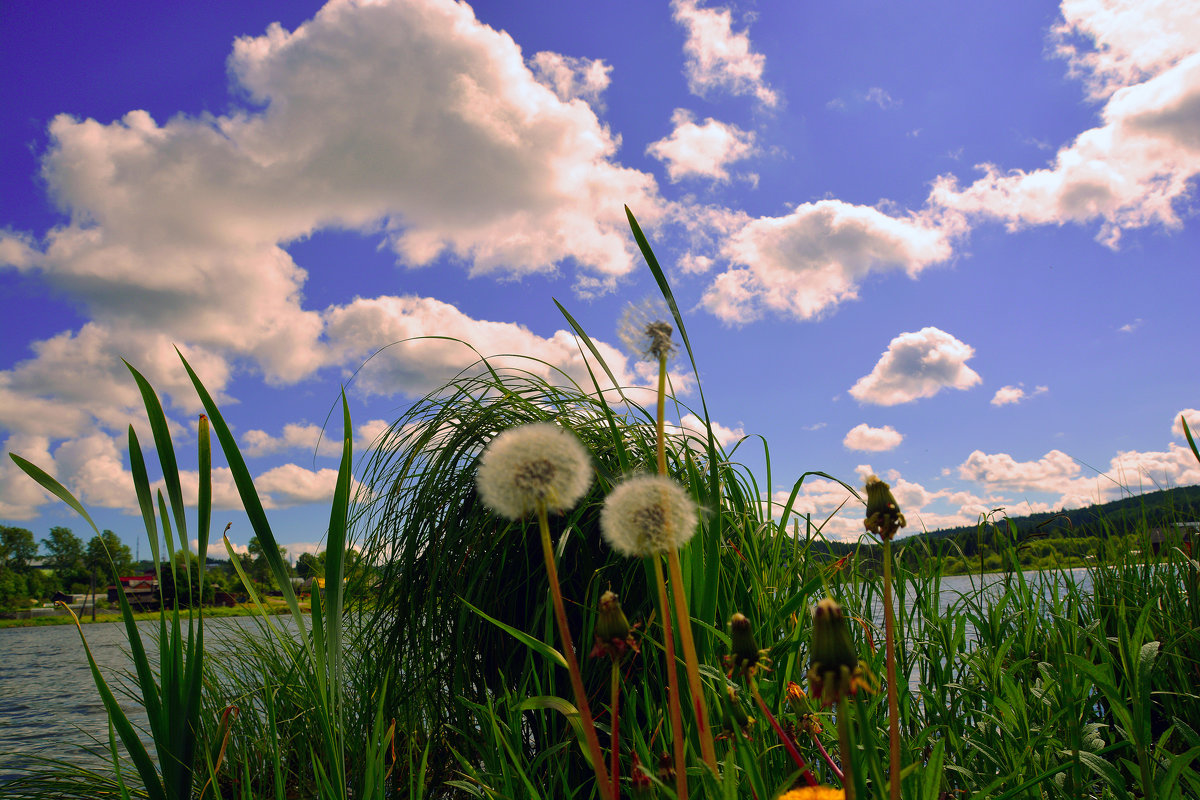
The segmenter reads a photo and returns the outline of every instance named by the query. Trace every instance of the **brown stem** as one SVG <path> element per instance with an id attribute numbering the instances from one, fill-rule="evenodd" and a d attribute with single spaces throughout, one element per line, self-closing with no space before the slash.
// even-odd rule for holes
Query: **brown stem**
<path id="1" fill-rule="evenodd" d="M 657 556 L 652 556 L 657 583 L 660 610 L 663 625 L 665 653 L 669 686 L 669 708 L 673 733 L 673 748 L 676 777 L 676 793 L 679 800 L 687 800 L 688 796 L 682 719 L 679 700 L 680 694 L 676 662 L 675 649 L 666 590 L 661 561 Z"/>
<path id="2" fill-rule="evenodd" d="M 884 610 L 886 649 L 885 653 L 888 689 L 889 739 L 890 749 L 889 778 L 891 800 L 900 800 L 900 783 L 901 767 L 898 698 L 898 689 L 896 673 L 895 640 L 895 624 L 892 605 L 892 561 L 891 540 L 886 538 L 883 544 L 884 578 Z"/>
<path id="3" fill-rule="evenodd" d="M 619 788 L 620 768 L 619 753 L 619 712 L 620 674 L 619 657 L 614 655 L 611 660 L 610 710 L 611 720 L 611 736 L 610 747 L 612 791 L 613 800 L 619 800 L 620 793 Z"/>
<path id="4" fill-rule="evenodd" d="M 611 788 L 603 755 L 600 749 L 593 719 L 588 702 L 567 621 L 550 536 L 546 506 L 544 502 L 539 501 L 537 507 L 543 554 L 549 579 L 559 633 L 563 643 L 563 651 L 566 659 L 588 749 L 595 773 L 598 789 L 602 800 L 612 800 Z"/>
<path id="5" fill-rule="evenodd" d="M 672 594 L 675 602 L 676 618 L 679 628 L 679 637 L 684 654 L 690 693 L 692 697 L 693 711 L 698 728 L 702 754 L 705 762 L 715 775 L 718 770 L 714 744 L 709 724 L 708 711 L 699 674 L 697 655 L 691 629 L 690 616 L 688 611 L 678 551 L 672 550 L 667 553 L 670 573 Z"/>

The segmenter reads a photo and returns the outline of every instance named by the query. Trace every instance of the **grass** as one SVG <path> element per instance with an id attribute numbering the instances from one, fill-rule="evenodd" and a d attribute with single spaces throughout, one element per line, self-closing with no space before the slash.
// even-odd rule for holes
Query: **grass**
<path id="1" fill-rule="evenodd" d="M 658 471 L 657 411 L 626 401 L 588 336 L 563 309 L 577 333 L 591 377 L 581 385 L 534 358 L 501 369 L 485 358 L 409 408 L 354 470 L 360 489 L 351 490 L 350 419 L 343 405 L 343 458 L 329 520 L 328 593 L 305 615 L 284 580 L 285 623 L 256 595 L 257 628 L 217 647 L 201 638 L 208 613 L 166 608 L 157 616 L 163 665 L 154 669 L 139 651 L 133 612 L 123 609 L 134 653 L 133 698 L 148 709 L 155 755 L 140 752 L 108 685 L 120 676 L 94 676 L 114 725 L 109 763 L 89 769 L 52 763 L 0 789 L 0 797 L 357 798 L 375 797 L 598 798 L 583 719 L 574 704 L 536 522 L 501 520 L 480 503 L 474 484 L 478 456 L 497 433 L 531 421 L 552 421 L 576 434 L 592 456 L 597 479 L 577 506 L 548 520 L 564 607 L 604 758 L 610 754 L 613 697 L 620 699 L 619 795 L 673 797 L 681 785 L 695 798 L 773 798 L 811 780 L 836 787 L 843 771 L 859 800 L 887 797 L 889 768 L 900 774 L 899 794 L 907 800 L 1200 798 L 1200 564 L 1177 548 L 1153 561 L 1116 552 L 1089 567 L 1086 586 L 1065 569 L 1009 573 L 944 602 L 944 563 L 961 555 L 948 543 L 894 540 L 895 656 L 888 662 L 882 611 L 884 587 L 865 551 L 837 563 L 823 553 L 821 523 L 795 513 L 792 502 L 813 472 L 800 476 L 783 506 L 765 499 L 776 482 L 766 439 L 724 449 L 710 433 L 661 439 L 665 472 L 686 489 L 700 510 L 700 525 L 668 578 L 685 603 L 657 603 L 655 558 L 621 559 L 600 541 L 599 516 L 609 490 L 627 474 Z M 890 713 L 887 692 L 864 689 L 833 707 L 809 695 L 814 605 L 826 596 L 841 604 L 864 681 L 880 691 L 891 672 L 896 711 Z M 153 543 L 184 543 L 187 522 L 169 438 L 154 391 L 134 373 L 147 406 L 166 489 L 152 496 L 136 439 L 129 441 L 144 519 Z M 228 428 L 195 373 L 192 381 L 223 452 L 265 553 L 277 553 L 270 524 Z M 617 592 L 641 649 L 614 666 L 609 657 L 588 658 L 601 593 Z M 736 613 L 746 615 L 758 647 L 751 672 L 726 667 L 732 641 L 726 623 Z M 696 689 L 682 654 L 667 659 L 662 612 L 690 632 L 698 664 Z M 664 294 L 686 358 L 696 367 L 681 317 L 646 239 L 631 218 L 635 235 Z M 341 592 L 342 555 L 352 542 L 375 568 Z M 766 473 L 757 476 L 736 461 L 739 447 L 760 447 Z M 710 760 L 700 728 L 702 705 L 719 735 Z M 85 516 L 66 490 L 27 462 L 17 461 Z M 682 737 L 672 738 L 671 691 L 682 693 Z M 194 529 L 207 532 L 209 503 L 202 479 Z M 709 418 L 702 391 L 693 410 L 666 396 L 674 411 Z M 899 763 L 889 752 L 892 727 L 898 731 Z M 679 744 L 682 777 L 667 756 Z"/>
<path id="2" fill-rule="evenodd" d="M 56 616 L 21 619 L 0 619 L 0 629 L 7 628 L 34 627 L 75 624 L 70 615 L 61 614 Z M 250 603 L 242 603 L 231 607 L 210 607 L 205 609 L 205 617 L 209 619 L 254 616 L 261 613 L 259 609 Z M 98 611 L 94 621 L 89 612 L 78 619 L 82 625 L 121 622 L 126 619 L 118 609 Z M 159 612 L 133 612 L 132 617 L 135 621 L 158 621 Z M 268 603 L 268 612 L 275 614 L 290 614 L 289 610 L 282 602 Z M 310 607 L 306 604 L 301 604 L 302 613 L 309 613 Z"/>

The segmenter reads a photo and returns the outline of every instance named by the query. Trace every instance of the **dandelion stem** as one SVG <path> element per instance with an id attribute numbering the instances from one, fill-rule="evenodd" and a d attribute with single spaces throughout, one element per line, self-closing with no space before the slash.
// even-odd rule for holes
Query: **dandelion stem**
<path id="1" fill-rule="evenodd" d="M 598 790 L 602 800 L 612 800 L 611 787 L 603 755 L 600 749 L 593 719 L 588 702 L 568 625 L 551 542 L 546 504 L 543 499 L 537 501 L 537 512 L 543 552 L 553 600 L 557 624 L 563 644 L 563 652 L 567 661 L 573 689 L 597 783 Z"/>
<path id="2" fill-rule="evenodd" d="M 690 618 L 683 587 L 683 581 L 678 551 L 671 549 L 667 554 L 679 631 L 679 637 L 684 653 L 690 692 L 692 697 L 693 709 L 697 723 L 702 753 L 705 762 L 715 775 L 718 770 L 714 744 L 709 723 L 707 705 L 700 680 L 697 655 L 690 625 Z"/>
<path id="3" fill-rule="evenodd" d="M 812 774 L 805 760 L 764 702 L 758 689 L 757 681 L 751 674 L 748 680 L 751 693 L 760 709 L 775 731 L 790 756 L 800 770 L 808 786 L 819 786 L 818 782 Z"/>
<path id="4" fill-rule="evenodd" d="M 619 784 L 620 774 L 619 745 L 619 713 L 620 691 L 620 672 L 619 657 L 613 656 L 611 662 L 610 696 L 611 738 L 610 745 L 612 792 L 613 800 L 619 800 L 620 792 Z"/>
<path id="5" fill-rule="evenodd" d="M 659 374 L 657 394 L 656 429 L 656 452 L 658 473 L 665 476 L 667 473 L 665 455 L 665 401 L 667 362 L 667 353 L 663 352 L 659 358 Z"/>
<path id="6" fill-rule="evenodd" d="M 824 761 L 830 768 L 839 781 L 844 781 L 845 777 L 841 768 L 835 763 L 819 738 L 815 733 L 810 733 L 810 737 Z"/>
<path id="7" fill-rule="evenodd" d="M 843 787 L 846 800 L 855 800 L 855 793 L 853 759 L 853 755 L 850 744 L 848 713 L 848 701 L 843 694 L 837 701 L 837 723 L 843 773 Z"/>
<path id="8" fill-rule="evenodd" d="M 892 603 L 892 544 L 890 538 L 883 541 L 883 560 L 884 578 L 883 593 L 886 647 L 885 657 L 888 692 L 889 736 L 890 750 L 889 779 L 891 800 L 899 800 L 901 767 L 897 676 L 896 671 L 895 636 L 895 624 Z"/>
<path id="9" fill-rule="evenodd" d="M 680 695 L 673 635 L 670 618 L 670 613 L 661 561 L 658 556 L 652 556 L 657 584 L 664 636 L 664 642 L 668 679 L 669 710 L 673 733 L 673 748 L 676 778 L 676 793 L 679 800 L 687 800 L 688 796 L 682 720 L 679 699 Z"/>
<path id="10" fill-rule="evenodd" d="M 694 715 L 697 724 L 703 760 L 715 775 L 718 771 L 714 744 L 709 722 L 707 706 L 699 676 L 698 659 L 690 625 L 690 614 L 687 605 L 680 563 L 677 550 L 672 548 L 667 554 L 680 641 L 683 650 Z M 664 349 L 659 356 L 659 374 L 657 398 L 656 433 L 657 467 L 660 475 L 666 476 L 665 443 L 665 397 L 668 353 Z"/>

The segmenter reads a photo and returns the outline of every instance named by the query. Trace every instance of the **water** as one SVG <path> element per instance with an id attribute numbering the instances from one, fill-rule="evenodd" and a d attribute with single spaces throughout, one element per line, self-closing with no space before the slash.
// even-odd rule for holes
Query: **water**
<path id="1" fill-rule="evenodd" d="M 108 745 L 107 713 L 97 691 L 79 634 L 73 624 L 37 627 L 0 629 L 0 784 L 13 778 L 19 769 L 32 763 L 29 755 L 66 760 L 84 765 L 97 763 L 83 747 L 98 742 L 106 752 Z M 119 623 L 85 625 L 83 630 L 101 672 L 133 724 L 144 731 L 149 722 L 142 708 L 119 691 L 120 676 L 131 669 L 125 626 Z M 257 629 L 253 617 L 205 620 L 206 642 L 210 653 L 221 646 L 222 630 Z M 158 621 L 146 621 L 137 623 L 151 661 L 156 662 Z"/>
<path id="2" fill-rule="evenodd" d="M 30 764 L 29 754 L 95 765 L 95 759 L 80 747 L 97 741 L 107 749 L 107 715 L 97 692 L 77 630 L 71 625 L 55 626 L 0 629 L 0 784 L 12 778 L 20 768 Z M 134 725 L 144 729 L 148 719 L 138 704 L 122 696 L 116 684 L 120 675 L 131 668 L 124 625 L 117 623 L 84 626 L 93 655 Z M 943 577 L 938 609 L 944 613 L 964 595 L 976 597 L 981 585 L 984 599 L 1003 592 L 1004 575 L 990 574 L 981 576 Z M 210 655 L 220 651 L 233 630 L 258 630 L 255 617 L 206 620 L 206 641 Z M 152 662 L 157 654 L 154 641 L 158 623 L 150 620 L 138 624 Z M 1071 571 L 1072 578 L 1085 593 L 1089 591 L 1090 577 L 1085 569 Z M 882 627 L 882 605 L 875 604 L 876 624 Z M 288 618 L 276 618 L 283 628 L 295 630 Z M 1031 582 L 1037 579 L 1036 572 L 1026 576 Z"/>

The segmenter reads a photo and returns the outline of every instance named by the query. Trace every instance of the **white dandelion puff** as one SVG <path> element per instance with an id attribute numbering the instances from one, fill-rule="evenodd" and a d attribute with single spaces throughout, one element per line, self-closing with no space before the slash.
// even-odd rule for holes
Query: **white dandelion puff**
<path id="1" fill-rule="evenodd" d="M 626 479 L 609 494 L 602 509 L 600 521 L 602 534 L 607 543 L 620 554 L 629 557 L 643 557 L 654 554 L 661 554 L 682 547 L 694 534 L 698 521 L 696 507 L 689 495 L 680 485 L 668 477 L 656 475 L 643 475 Z"/>
<path id="2" fill-rule="evenodd" d="M 674 353 L 673 328 L 669 321 L 671 316 L 664 302 L 654 299 L 627 305 L 618 328 L 618 336 L 629 352 L 637 358 L 658 361 L 664 353 L 669 359 Z"/>
<path id="3" fill-rule="evenodd" d="M 561 512 L 573 507 L 587 491 L 593 478 L 589 454 L 575 435 L 552 423 L 533 423 L 509 429 L 496 436 L 482 454 L 476 477 L 478 491 L 484 504 L 500 515 L 513 520 L 520 519 L 536 509 L 539 501 L 544 502 L 548 512 Z"/>

